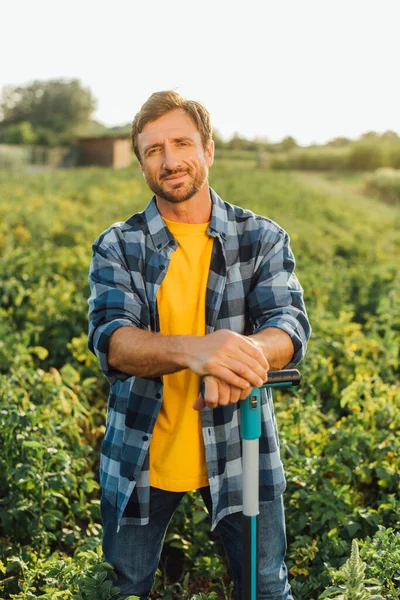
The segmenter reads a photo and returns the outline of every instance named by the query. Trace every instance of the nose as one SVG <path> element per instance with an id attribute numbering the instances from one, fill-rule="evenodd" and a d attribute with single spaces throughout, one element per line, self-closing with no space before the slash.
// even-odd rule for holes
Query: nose
<path id="1" fill-rule="evenodd" d="M 163 168 L 169 171 L 175 170 L 179 167 L 180 163 L 179 158 L 173 146 L 169 144 L 165 144 L 164 149 L 164 153 Z"/>

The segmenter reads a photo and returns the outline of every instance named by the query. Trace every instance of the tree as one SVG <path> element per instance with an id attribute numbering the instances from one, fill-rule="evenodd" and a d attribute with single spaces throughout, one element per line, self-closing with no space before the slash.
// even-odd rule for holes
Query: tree
<path id="1" fill-rule="evenodd" d="M 348 138 L 343 136 L 338 136 L 340 137 L 336 137 L 328 142 L 327 146 L 339 148 L 347 146 L 351 144 L 352 140 Z"/>
<path id="2" fill-rule="evenodd" d="M 58 134 L 71 132 L 76 128 L 89 122 L 92 114 L 96 107 L 96 102 L 89 88 L 83 87 L 79 80 L 54 79 L 45 81 L 34 81 L 23 86 L 7 86 L 3 88 L 0 103 L 0 111 L 2 115 L 1 129 L 25 121 L 31 123 L 34 128 L 39 127 L 50 130 Z"/>
<path id="3" fill-rule="evenodd" d="M 248 140 L 247 138 L 243 137 L 236 131 L 231 138 L 226 144 L 226 148 L 233 150 L 255 151 L 259 148 L 259 144 L 253 140 Z"/>
<path id="4" fill-rule="evenodd" d="M 213 129 L 213 134 L 212 136 L 214 143 L 216 149 L 220 149 L 225 147 L 225 143 L 221 134 L 218 129 L 214 128 Z"/>
<path id="5" fill-rule="evenodd" d="M 374 131 L 370 131 L 365 133 L 360 136 L 359 140 L 368 141 L 377 141 L 379 138 L 380 137 L 378 133 Z"/>
<path id="6" fill-rule="evenodd" d="M 347 161 L 348 170 L 357 171 L 364 171 L 373 170 L 385 166 L 385 163 L 388 164 L 387 158 L 385 155 L 384 149 L 381 144 L 374 143 L 370 138 L 364 138 L 365 140 L 354 143 L 350 148 Z"/>
<path id="7" fill-rule="evenodd" d="M 235 150 L 241 150 L 246 149 L 247 144 L 247 140 L 244 138 L 240 136 L 238 132 L 234 132 L 233 136 L 231 138 L 227 143 L 227 147 L 230 149 Z"/>
<path id="8" fill-rule="evenodd" d="M 391 130 L 387 130 L 381 135 L 381 139 L 385 141 L 394 142 L 399 142 L 400 140 L 400 139 L 399 135 L 395 132 Z"/>
<path id="9" fill-rule="evenodd" d="M 33 128 L 31 123 L 27 121 L 23 121 L 16 124 L 12 124 L 3 131 L 0 136 L 0 141 L 7 144 L 23 144 L 28 145 L 33 144 L 37 141 L 37 136 Z"/>
<path id="10" fill-rule="evenodd" d="M 279 143 L 281 150 L 285 152 L 297 147 L 297 143 L 295 139 L 291 136 L 287 136 Z"/>

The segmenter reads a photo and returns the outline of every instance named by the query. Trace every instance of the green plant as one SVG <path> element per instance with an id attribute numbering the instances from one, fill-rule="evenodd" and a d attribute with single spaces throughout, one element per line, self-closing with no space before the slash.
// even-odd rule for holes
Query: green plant
<path id="1" fill-rule="evenodd" d="M 400 202 L 400 169 L 385 168 L 381 168 L 374 173 L 367 176 L 364 184 L 366 192 L 372 195 L 376 195 L 388 203 L 393 204 Z"/>
<path id="2" fill-rule="evenodd" d="M 319 600 L 332 600 L 333 597 L 339 600 L 383 600 L 383 596 L 373 593 L 380 590 L 379 581 L 372 579 L 369 580 L 365 579 L 365 570 L 366 566 L 360 558 L 358 545 L 356 540 L 352 540 L 352 545 L 351 554 L 349 558 L 338 573 L 333 577 L 338 581 L 343 581 L 343 585 L 333 586 L 327 589 L 319 598 Z"/>
<path id="3" fill-rule="evenodd" d="M 380 525 L 378 530 L 372 538 L 368 536 L 366 539 L 360 542 L 360 556 L 366 561 L 366 572 L 369 577 L 373 577 L 380 581 L 383 589 L 387 591 L 387 596 L 397 600 L 400 598 L 400 532 L 396 531 L 392 528 L 385 528 Z"/>
<path id="4" fill-rule="evenodd" d="M 352 539 L 357 536 L 367 579 L 376 578 L 386 600 L 399 600 L 398 465 L 396 458 L 400 452 L 399 390 L 400 284 L 397 255 L 400 244 L 400 222 L 397 207 L 364 194 L 361 175 L 325 177 L 320 175 L 267 170 L 255 167 L 254 152 L 231 159 L 226 151 L 210 172 L 211 182 L 221 197 L 279 222 L 290 234 L 313 331 L 306 360 L 299 366 L 304 379 L 298 392 L 275 393 L 275 410 L 287 480 L 285 500 L 288 540 L 287 563 L 296 600 L 316 599 L 330 583 L 329 574 L 338 570 L 350 553 Z M 86 344 L 87 280 L 91 241 L 112 222 L 125 219 L 142 208 L 149 195 L 137 166 L 117 171 L 93 168 L 45 173 L 23 178 L 0 172 L 0 498 L 0 596 L 39 597 L 93 599 L 114 594 L 112 570 L 104 564 L 100 546 L 101 529 L 98 475 L 99 451 L 105 425 L 108 385 Z M 232 587 L 222 546 L 210 529 L 206 508 L 197 494 L 188 493 L 171 521 L 152 597 L 179 600 L 212 593 L 222 600 L 232 596 Z M 322 167 L 329 155 L 323 155 L 313 163 Z"/>

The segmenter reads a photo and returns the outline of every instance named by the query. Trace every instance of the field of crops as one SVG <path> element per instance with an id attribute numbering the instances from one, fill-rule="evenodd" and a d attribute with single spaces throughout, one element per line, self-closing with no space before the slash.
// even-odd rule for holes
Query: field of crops
<path id="1" fill-rule="evenodd" d="M 400 332 L 400 209 L 358 192 L 338 180 L 319 175 L 261 170 L 246 162 L 222 160 L 211 171 L 211 184 L 223 199 L 277 220 L 290 234 L 313 331 L 307 356 L 300 367 L 304 380 L 300 389 L 274 395 L 283 456 L 288 482 L 285 498 L 288 541 L 287 563 L 296 600 L 318 599 L 332 583 L 354 591 L 342 597 L 366 599 L 377 593 L 389 600 L 399 599 L 400 575 L 399 489 L 400 421 L 399 352 Z M 108 384 L 86 346 L 87 323 L 88 272 L 92 241 L 113 222 L 124 220 L 145 206 L 150 195 L 137 167 L 118 171 L 92 168 L 42 173 L 21 178 L 0 174 L 0 598 L 106 600 L 117 597 L 111 581 L 104 579 L 112 567 L 102 562 L 98 473 L 99 449 L 104 431 Z M 189 493 L 174 517 L 166 541 L 153 598 L 172 599 L 232 599 L 232 589 L 219 541 L 210 534 L 205 510 L 199 496 Z M 338 569 L 349 558 L 352 540 L 357 539 L 364 570 L 356 559 L 348 563 L 346 572 Z M 334 597 L 332 588 L 325 596 Z"/>

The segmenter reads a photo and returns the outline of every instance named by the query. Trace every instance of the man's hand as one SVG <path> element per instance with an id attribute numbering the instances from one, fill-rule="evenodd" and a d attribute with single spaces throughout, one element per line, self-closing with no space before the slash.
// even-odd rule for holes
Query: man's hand
<path id="1" fill-rule="evenodd" d="M 205 376 L 211 375 L 229 385 L 229 389 L 232 387 L 241 390 L 247 390 L 251 387 L 259 387 L 266 381 L 269 365 L 259 343 L 249 337 L 227 330 L 219 330 L 205 336 L 191 337 L 185 349 L 188 368 L 198 375 Z M 208 392 L 207 401 L 214 403 L 217 397 L 216 384 L 214 380 Z M 227 404 L 228 389 L 225 385 L 221 390 L 223 401 Z M 236 397 L 236 391 L 231 398 Z M 231 394 L 229 390 L 229 399 Z"/>
<path id="2" fill-rule="evenodd" d="M 205 407 L 211 408 L 215 408 L 218 406 L 225 406 L 231 403 L 236 403 L 240 400 L 244 400 L 252 390 L 252 386 L 250 384 L 246 389 L 241 389 L 228 384 L 224 381 L 212 375 L 208 375 L 203 378 L 204 388 L 204 396 L 200 393 L 193 405 L 194 410 L 200 410 Z"/>

